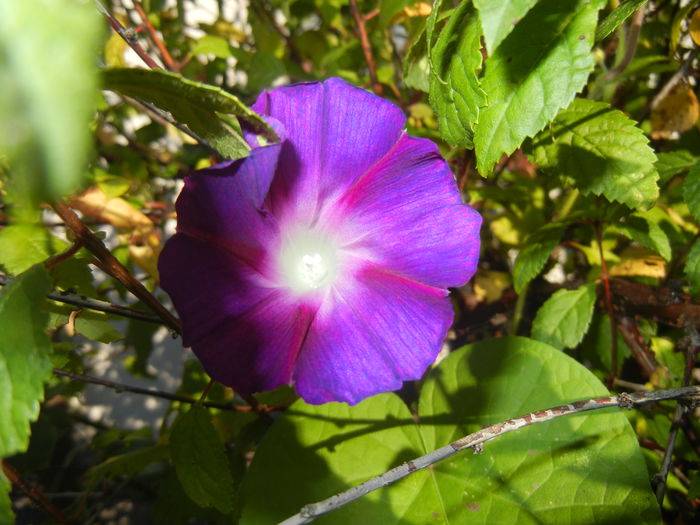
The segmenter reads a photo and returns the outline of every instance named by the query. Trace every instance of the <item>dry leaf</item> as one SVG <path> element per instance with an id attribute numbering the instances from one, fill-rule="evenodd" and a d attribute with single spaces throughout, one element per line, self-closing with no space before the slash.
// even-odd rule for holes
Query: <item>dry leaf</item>
<path id="1" fill-rule="evenodd" d="M 652 128 L 651 138 L 656 139 L 669 139 L 675 133 L 682 133 L 692 128 L 700 115 L 700 105 L 692 87 L 682 81 L 674 87 L 668 95 L 653 108 L 651 120 Z"/>
<path id="2" fill-rule="evenodd" d="M 700 46 L 700 9 L 697 9 L 693 14 L 691 18 L 690 23 L 689 31 L 692 38 L 696 45 Z"/>
<path id="3" fill-rule="evenodd" d="M 622 252 L 620 262 L 611 267 L 609 273 L 611 277 L 648 277 L 658 279 L 662 279 L 666 277 L 666 262 L 661 256 L 654 252 L 645 248 L 637 247 L 629 247 Z"/>

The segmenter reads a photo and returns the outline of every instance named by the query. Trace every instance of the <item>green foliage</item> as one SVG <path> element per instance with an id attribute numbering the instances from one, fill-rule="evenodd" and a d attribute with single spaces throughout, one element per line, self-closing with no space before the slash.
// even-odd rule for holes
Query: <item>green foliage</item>
<path id="1" fill-rule="evenodd" d="M 691 168 L 683 183 L 683 196 L 684 200 L 687 205 L 690 212 L 697 221 L 700 221 L 700 162 L 696 162 Z"/>
<path id="2" fill-rule="evenodd" d="M 541 169 L 563 177 L 584 194 L 604 195 L 609 201 L 618 201 L 632 208 L 649 208 L 658 196 L 658 175 L 654 167 L 655 155 L 642 131 L 627 117 L 621 112 L 601 103 L 577 98 L 569 107 L 559 113 L 548 128 L 537 137 L 533 146 L 533 159 Z"/>
<path id="3" fill-rule="evenodd" d="M 104 87 L 122 94 L 150 102 L 171 113 L 176 120 L 187 125 L 195 132 L 227 158 L 233 159 L 246 157 L 250 148 L 243 138 L 240 129 L 234 120 L 222 118 L 227 115 L 234 115 L 240 117 L 267 134 L 272 138 L 277 138 L 273 130 L 258 116 L 232 95 L 214 87 L 195 82 L 178 75 L 157 70 L 113 68 L 104 70 L 102 75 Z"/>
<path id="4" fill-rule="evenodd" d="M 532 325 L 532 337 L 560 349 L 573 348 L 579 344 L 588 330 L 594 311 L 597 283 L 589 283 L 572 290 L 560 289 L 551 296 L 538 311 Z"/>
<path id="5" fill-rule="evenodd" d="M 696 240 L 688 254 L 684 269 L 684 273 L 690 284 L 691 293 L 697 296 L 700 292 L 700 240 Z"/>
<path id="6" fill-rule="evenodd" d="M 530 281 L 536 277 L 542 270 L 549 259 L 554 249 L 559 243 L 565 229 L 565 225 L 554 223 L 545 226 L 529 237 L 523 248 L 518 254 L 513 267 L 513 284 L 516 292 L 521 293 Z"/>
<path id="7" fill-rule="evenodd" d="M 475 10 L 470 3 L 464 2 L 448 19 L 432 50 L 433 73 L 430 78 L 430 102 L 437 114 L 443 138 L 450 144 L 469 148 L 473 147 L 472 139 L 480 108 L 486 104 L 485 93 L 481 90 L 479 80 L 476 73 L 482 62 L 479 44 L 481 34 Z"/>
<path id="8" fill-rule="evenodd" d="M 0 231 L 0 265 L 8 272 L 15 275 L 24 272 L 32 266 L 67 249 L 68 244 L 48 232 L 46 228 L 32 224 L 14 224 L 6 227 Z"/>
<path id="9" fill-rule="evenodd" d="M 49 199 L 77 189 L 83 182 L 86 158 L 90 150 L 91 142 L 88 126 L 94 112 L 97 95 L 97 73 L 93 54 L 102 30 L 97 13 L 90 4 L 68 0 L 39 0 L 31 3 L 10 1 L 0 3 L 0 46 L 4 50 L 0 57 L 0 153 L 8 155 L 11 166 L 23 175 L 15 181 L 32 200 Z"/>
<path id="10" fill-rule="evenodd" d="M 598 11 L 604 3 L 600 0 L 578 0 L 570 2 L 555 0 L 543 0 L 530 10 L 487 60 L 482 86 L 488 97 L 488 106 L 481 112 L 474 138 L 478 171 L 486 177 L 503 154 L 510 154 L 527 138 L 539 132 L 563 108 L 567 107 L 584 85 L 594 65 L 591 49 Z"/>
<path id="11" fill-rule="evenodd" d="M 483 31 L 487 52 L 492 53 L 520 20 L 535 4 L 538 0 L 504 0 L 499 2 L 495 2 L 487 0 L 474 0 L 474 4 L 479 11 L 479 17 Z"/>
<path id="12" fill-rule="evenodd" d="M 51 373 L 51 363 L 49 357 L 51 350 L 51 341 L 44 331 L 49 315 L 38 307 L 50 288 L 50 280 L 44 269 L 38 266 L 32 268 L 7 285 L 0 296 L 0 396 L 2 400 L 0 407 L 0 459 L 24 450 L 28 446 L 30 430 L 29 423 L 37 418 L 44 391 L 44 382 Z M 4 476 L 0 475 L 0 518 L 0 522 L 12 522 L 5 490 L 9 487 L 4 480 Z"/>
<path id="13" fill-rule="evenodd" d="M 613 228 L 633 240 L 646 247 L 655 251 L 668 261 L 670 261 L 672 257 L 670 242 L 666 233 L 657 222 L 646 216 L 642 215 L 633 215 L 625 218 L 623 222 L 616 223 Z"/>
<path id="14" fill-rule="evenodd" d="M 548 345 L 523 338 L 489 340 L 455 351 L 432 372 L 421 390 L 418 424 L 401 401 L 393 394 L 378 395 L 352 407 L 336 403 L 313 407 L 298 400 L 271 429 L 259 448 L 243 487 L 243 524 L 274 523 L 297 512 L 306 503 L 321 500 L 416 456 L 445 445 L 483 426 L 535 410 L 578 399 L 606 395 L 607 391 L 594 376 L 581 365 Z M 474 523 L 582 523 L 625 521 L 640 523 L 658 523 L 658 511 L 646 478 L 646 469 L 633 432 L 622 412 L 600 413 L 534 425 L 486 444 L 483 454 L 461 453 L 320 519 L 318 523 L 426 523 L 435 519 Z M 624 470 L 616 461 L 624 456 Z M 581 494 L 586 494 L 586 505 L 581 505 Z M 277 494 L 272 501 L 267 494 Z"/>
<path id="15" fill-rule="evenodd" d="M 620 27 L 622 23 L 638 9 L 645 5 L 649 0 L 625 0 L 610 13 L 605 18 L 599 25 L 595 34 L 595 42 L 597 43 L 604 39 Z"/>
<path id="16" fill-rule="evenodd" d="M 233 509 L 233 481 L 224 448 L 212 423 L 210 415 L 206 409 L 199 405 L 194 405 L 189 411 L 181 415 L 173 425 L 170 438 L 170 455 L 175 466 L 178 478 L 188 497 L 203 507 L 213 507 L 225 514 L 230 514 Z"/>

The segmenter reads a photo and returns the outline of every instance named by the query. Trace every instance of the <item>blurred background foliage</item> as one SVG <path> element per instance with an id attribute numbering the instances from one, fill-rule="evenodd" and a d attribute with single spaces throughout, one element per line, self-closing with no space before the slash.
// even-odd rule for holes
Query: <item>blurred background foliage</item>
<path id="1" fill-rule="evenodd" d="M 451 349 L 493 337 L 522 335 L 561 350 L 550 358 L 550 370 L 574 366 L 556 355 L 572 357 L 612 391 L 656 389 L 697 383 L 700 312 L 700 146 L 697 91 L 700 2 L 671 0 L 581 1 L 520 0 L 463 2 L 308 0 L 111 0 L 100 5 L 72 0 L 4 1 L 0 3 L 0 258 L 3 290 L 0 304 L 0 395 L 0 451 L 5 479 L 0 474 L 0 522 L 17 522 L 136 523 L 225 523 L 244 515 L 246 522 L 266 522 L 239 497 L 264 484 L 264 458 L 243 491 L 239 491 L 259 442 L 295 396 L 289 388 L 262 395 L 251 406 L 220 385 L 212 386 L 197 361 L 187 359 L 160 419 L 124 425 L 94 417 L 84 402 L 84 385 L 94 382 L 130 397 L 128 384 L 106 384 L 99 363 L 106 344 L 134 379 L 154 380 L 160 366 L 151 354 L 163 321 L 132 295 L 134 283 L 112 278 L 116 263 L 90 247 L 103 239 L 114 258 L 163 303 L 168 299 L 157 287 L 157 257 L 174 224 L 174 199 L 186 173 L 226 157 L 246 156 L 238 122 L 258 122 L 246 109 L 264 87 L 338 76 L 392 100 L 406 112 L 408 133 L 438 142 L 466 198 L 484 216 L 481 263 L 473 282 L 451 294 L 457 314 L 449 341 Z M 700 503 L 700 435 L 696 409 L 679 413 L 671 403 L 627 414 L 654 488 L 662 484 L 662 519 L 669 523 L 692 523 Z M 57 202 L 76 211 L 94 234 L 91 241 L 69 226 Z M 307 430 L 291 413 L 269 440 L 298 433 L 301 444 Z M 147 67 L 133 48 L 139 48 L 165 73 L 125 72 L 119 68 Z M 418 385 L 407 385 L 399 395 L 417 415 Z M 377 417 L 403 417 L 406 408 L 375 407 L 366 411 Z M 668 448 L 673 452 L 666 485 L 657 476 Z M 290 478 L 286 489 L 297 497 L 289 505 L 311 502 Z M 362 509 L 364 517 L 387 511 L 379 498 Z M 189 407 L 206 390 L 209 409 Z M 331 467 L 312 457 L 320 477 Z M 396 451 L 385 468 L 408 458 Z M 575 493 L 577 486 L 563 485 L 562 494 Z M 557 392 L 557 379 L 545 383 Z"/>

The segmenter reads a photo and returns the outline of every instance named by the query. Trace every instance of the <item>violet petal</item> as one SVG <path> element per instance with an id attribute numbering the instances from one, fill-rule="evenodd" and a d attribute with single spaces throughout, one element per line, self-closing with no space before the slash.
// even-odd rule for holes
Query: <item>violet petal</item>
<path id="1" fill-rule="evenodd" d="M 434 360 L 453 318 L 453 311 L 446 291 L 417 283 L 384 271 L 372 265 L 365 265 L 352 279 L 333 289 L 316 314 L 298 358 L 294 375 L 297 393 L 308 403 L 317 404 L 332 401 L 343 401 L 354 404 L 371 395 L 400 388 L 404 380 L 418 379 Z"/>

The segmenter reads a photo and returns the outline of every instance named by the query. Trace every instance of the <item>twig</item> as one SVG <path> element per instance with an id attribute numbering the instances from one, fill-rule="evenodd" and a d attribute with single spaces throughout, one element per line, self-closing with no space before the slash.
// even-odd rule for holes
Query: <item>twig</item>
<path id="1" fill-rule="evenodd" d="M 618 347 L 617 346 L 617 325 L 613 308 L 612 296 L 610 284 L 610 279 L 608 270 L 604 255 L 604 251 L 602 239 L 602 230 L 600 222 L 596 222 L 595 227 L 595 234 L 598 245 L 601 262 L 601 271 L 604 289 L 606 310 L 610 319 L 611 333 L 611 366 L 609 374 L 606 380 L 608 388 L 612 388 L 617 372 Z"/>
<path id="2" fill-rule="evenodd" d="M 480 451 L 483 443 L 524 427 L 587 411 L 617 406 L 626 409 L 631 409 L 637 406 L 667 400 L 698 400 L 700 396 L 700 387 L 694 386 L 649 392 L 623 393 L 618 396 L 589 399 L 534 412 L 485 427 L 480 430 L 425 455 L 403 464 L 381 475 L 325 500 L 304 506 L 299 513 L 283 521 L 279 525 L 297 525 L 309 523 L 318 517 L 341 507 L 373 491 L 386 486 L 406 477 L 411 474 L 445 459 L 463 450 L 471 448 Z"/>
<path id="3" fill-rule="evenodd" d="M 378 80 L 375 61 L 373 56 L 370 42 L 367 33 L 365 25 L 365 19 L 362 14 L 361 14 L 356 0 L 350 0 L 349 6 L 357 28 L 357 33 L 360 39 L 360 44 L 368 66 L 370 79 L 374 92 L 378 95 L 382 95 L 382 87 Z"/>
<path id="4" fill-rule="evenodd" d="M 54 367 L 53 372 L 56 375 L 69 378 L 73 380 L 102 386 L 113 389 L 119 393 L 126 392 L 160 398 L 183 403 L 192 404 L 200 402 L 200 400 L 189 397 L 153 389 L 138 387 L 111 381 L 87 375 L 75 373 L 60 369 Z M 287 405 L 277 405 L 273 406 L 261 405 L 254 407 L 247 405 L 238 405 L 231 403 L 222 403 L 206 401 L 201 405 L 208 408 L 214 408 L 224 410 L 242 412 L 257 412 L 266 413 L 278 410 Z"/>
<path id="5" fill-rule="evenodd" d="M 180 321 L 174 316 L 135 278 L 129 272 L 111 253 L 100 239 L 82 223 L 74 211 L 63 202 L 59 200 L 53 206 L 55 211 L 64 221 L 67 227 L 74 235 L 76 242 L 81 242 L 96 258 L 101 268 L 118 280 L 139 299 L 151 308 L 164 322 L 170 328 L 180 335 L 181 331 Z"/>
<path id="6" fill-rule="evenodd" d="M 35 504 L 43 509 L 50 514 L 55 522 L 61 524 L 67 524 L 71 522 L 61 511 L 48 501 L 40 490 L 27 484 L 19 475 L 15 469 L 3 460 L 2 463 L 2 471 L 10 482 L 24 492 Z"/>
<path id="7" fill-rule="evenodd" d="M 175 62 L 151 23 L 146 12 L 145 11 L 138 0 L 133 0 L 133 4 L 134 8 L 138 13 L 144 24 L 153 42 L 158 49 L 162 60 L 165 64 L 167 69 L 178 73 L 180 69 L 180 65 Z"/>
<path id="8" fill-rule="evenodd" d="M 634 14 L 629 28 L 627 34 L 625 45 L 625 53 L 619 64 L 606 75 L 607 79 L 611 80 L 620 75 L 629 66 L 635 55 L 637 47 L 639 36 L 644 19 L 645 6 L 643 5 Z"/>
<path id="9" fill-rule="evenodd" d="M 102 4 L 99 0 L 95 0 L 97 8 L 105 17 L 110 25 L 150 68 L 155 69 L 163 69 L 148 54 L 138 42 L 135 31 L 131 28 L 125 28 Z"/>
<path id="10" fill-rule="evenodd" d="M 689 75 L 692 63 L 700 52 L 700 48 L 697 47 L 691 51 L 690 51 L 680 68 L 664 85 L 653 99 L 650 105 L 652 109 L 656 107 L 660 101 L 667 97 L 669 94 L 678 83 Z"/>
<path id="11" fill-rule="evenodd" d="M 676 442 L 677 436 L 686 412 L 686 407 L 680 404 L 678 404 L 675 410 L 661 467 L 658 473 L 653 477 L 653 483 L 656 487 L 656 494 L 658 505 L 662 504 L 666 493 L 667 483 L 667 479 Z M 690 340 L 686 350 L 686 360 L 683 381 L 683 386 L 686 387 L 689 385 L 696 359 L 698 334 L 694 325 L 688 325 L 687 330 Z"/>
<path id="12" fill-rule="evenodd" d="M 163 320 L 158 316 L 132 308 L 107 302 L 94 299 L 68 291 L 52 291 L 45 296 L 51 300 L 79 307 L 116 315 L 124 317 L 157 324 L 164 324 Z M 0 286 L 6 286 L 12 279 L 4 275 L 0 275 Z"/>

